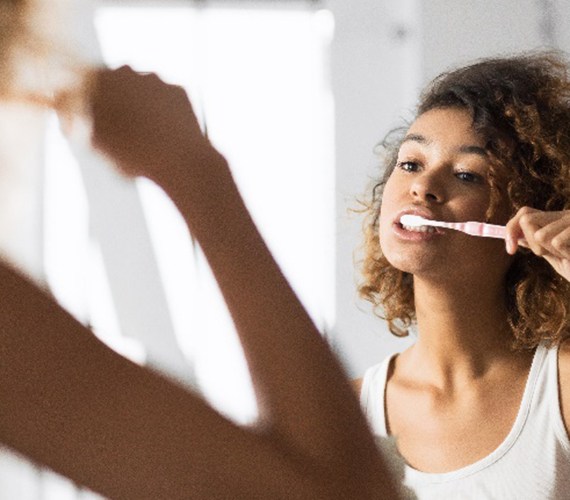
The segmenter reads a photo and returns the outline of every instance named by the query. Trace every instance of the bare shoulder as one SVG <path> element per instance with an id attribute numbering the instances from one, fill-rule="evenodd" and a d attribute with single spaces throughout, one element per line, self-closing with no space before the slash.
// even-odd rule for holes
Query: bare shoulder
<path id="1" fill-rule="evenodd" d="M 559 351 L 558 373 L 559 379 L 560 403 L 563 418 L 567 432 L 570 434 L 570 338 L 566 338 L 560 346 Z"/>
<path id="2" fill-rule="evenodd" d="M 353 380 L 352 381 L 352 385 L 354 390 L 358 396 L 360 395 L 362 387 L 363 379 L 361 378 Z"/>

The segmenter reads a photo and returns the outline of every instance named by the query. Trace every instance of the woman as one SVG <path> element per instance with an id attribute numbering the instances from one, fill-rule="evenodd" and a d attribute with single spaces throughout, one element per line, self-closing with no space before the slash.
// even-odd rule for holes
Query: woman
<path id="1" fill-rule="evenodd" d="M 384 179 L 375 187 L 367 224 L 362 295 L 382 309 L 393 333 L 401 335 L 415 322 L 418 333 L 416 344 L 368 370 L 359 384 L 363 407 L 377 436 L 394 436 L 405 465 L 405 484 L 421 499 L 474 498 L 526 499 L 567 498 L 570 486 L 570 343 L 564 341 L 570 333 L 570 83 L 565 63 L 555 55 L 540 54 L 486 60 L 437 77 L 422 95 L 416 119 L 403 136 L 388 144 Z M 407 212 L 442 221 L 483 221 L 507 225 L 507 241 L 469 236 L 456 230 L 405 227 L 399 220 Z"/>

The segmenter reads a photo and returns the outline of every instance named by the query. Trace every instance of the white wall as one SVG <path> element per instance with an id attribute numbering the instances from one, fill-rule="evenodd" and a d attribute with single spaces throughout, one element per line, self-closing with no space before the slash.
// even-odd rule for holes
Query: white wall
<path id="1" fill-rule="evenodd" d="M 470 61 L 480 57 L 504 53 L 512 53 L 539 47 L 544 43 L 541 36 L 542 6 L 545 2 L 534 0 L 472 0 L 457 2 L 446 0 L 431 0 L 422 3 L 421 22 L 423 27 L 422 44 L 423 81 L 429 80 L 448 67 Z"/>

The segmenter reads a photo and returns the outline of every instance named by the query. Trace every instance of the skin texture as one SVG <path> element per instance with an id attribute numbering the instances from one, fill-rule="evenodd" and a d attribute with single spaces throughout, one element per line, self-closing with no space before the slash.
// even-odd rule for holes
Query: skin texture
<path id="1" fill-rule="evenodd" d="M 206 255 L 232 315 L 248 361 L 262 417 L 255 428 L 241 428 L 229 422 L 194 395 L 109 350 L 39 289 L 4 264 L 0 264 L 0 402 L 0 441 L 80 483 L 111 498 L 156 499 L 194 498 L 217 499 L 285 498 L 314 499 L 355 498 L 398 498 L 352 390 L 340 367 L 286 281 L 256 230 L 233 181 L 225 160 L 202 135 L 185 92 L 177 87 L 165 84 L 154 75 L 140 75 L 125 67 L 112 71 L 103 70 L 94 75 L 88 100 L 93 123 L 93 144 L 127 176 L 145 176 L 160 185 L 177 206 Z"/>
<path id="2" fill-rule="evenodd" d="M 508 205 L 500 206 L 492 223 L 507 224 L 508 238 L 506 243 L 495 239 L 471 237 L 455 231 L 444 231 L 429 238 L 412 240 L 404 238 L 395 226 L 402 210 L 418 211 L 431 218 L 447 221 L 485 220 L 490 192 L 485 180 L 488 168 L 481 138 L 471 129 L 471 118 L 468 112 L 454 107 L 427 111 L 413 123 L 399 152 L 398 164 L 385 186 L 380 217 L 380 239 L 382 251 L 392 265 L 413 275 L 414 290 L 419 336 L 414 345 L 396 357 L 389 370 L 386 398 L 387 419 L 390 433 L 397 437 L 399 450 L 410 465 L 425 472 L 448 472 L 470 464 L 491 453 L 504 440 L 515 420 L 532 360 L 532 353 L 511 351 L 504 294 L 505 276 L 517 247 L 516 239 L 525 238 L 533 252 L 544 257 L 564 278 L 569 279 L 570 214 L 566 212 L 541 212 L 527 208 L 520 210 L 512 220 L 507 221 Z M 560 400 L 567 428 L 570 421 L 570 356 L 568 347 L 562 346 L 560 357 Z"/>

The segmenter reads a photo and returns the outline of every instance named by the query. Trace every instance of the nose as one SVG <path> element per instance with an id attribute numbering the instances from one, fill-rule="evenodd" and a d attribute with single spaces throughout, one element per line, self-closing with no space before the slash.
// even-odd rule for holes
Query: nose
<path id="1" fill-rule="evenodd" d="M 414 199 L 434 203 L 438 203 L 443 201 L 444 197 L 444 186 L 437 173 L 433 171 L 429 172 L 424 172 L 417 174 L 414 178 L 410 186 L 410 193 Z"/>

